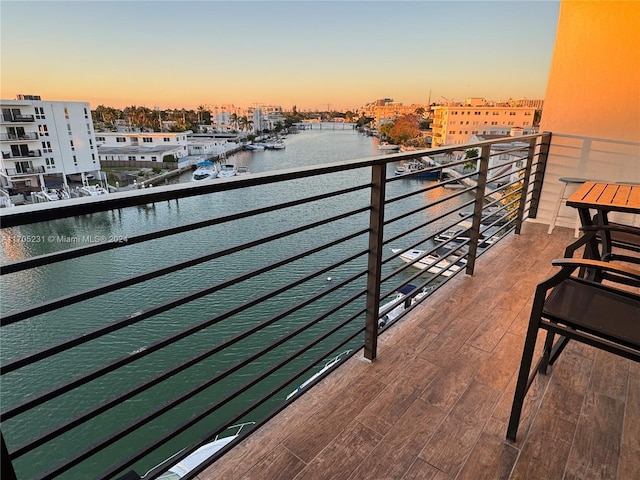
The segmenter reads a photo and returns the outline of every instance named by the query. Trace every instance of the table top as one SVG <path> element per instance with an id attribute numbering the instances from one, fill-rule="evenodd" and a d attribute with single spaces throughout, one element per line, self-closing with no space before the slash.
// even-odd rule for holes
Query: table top
<path id="1" fill-rule="evenodd" d="M 592 181 L 587 181 L 567 199 L 567 205 L 577 208 L 591 208 L 600 210 L 626 212 L 633 213 L 640 213 L 640 185 L 634 185 L 619 183 L 611 183 Z"/>

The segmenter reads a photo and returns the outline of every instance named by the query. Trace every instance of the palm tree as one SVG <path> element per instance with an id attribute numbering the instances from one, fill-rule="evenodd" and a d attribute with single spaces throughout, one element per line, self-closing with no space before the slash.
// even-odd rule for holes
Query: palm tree
<path id="1" fill-rule="evenodd" d="M 197 108 L 198 116 L 199 120 L 199 124 L 202 124 L 203 122 L 203 114 L 206 110 L 206 107 L 203 105 L 199 105 Z"/>
<path id="2" fill-rule="evenodd" d="M 229 120 L 232 127 L 235 126 L 237 129 L 238 125 L 238 116 L 236 113 L 232 113 Z"/>

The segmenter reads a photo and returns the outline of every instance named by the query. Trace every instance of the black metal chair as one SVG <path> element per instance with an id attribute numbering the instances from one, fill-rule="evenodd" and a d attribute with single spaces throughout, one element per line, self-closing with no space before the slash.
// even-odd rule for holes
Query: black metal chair
<path id="1" fill-rule="evenodd" d="M 561 267 L 560 271 L 537 286 L 529 322 L 507 433 L 507 439 L 515 441 L 525 396 L 538 371 L 546 374 L 549 365 L 553 365 L 569 341 L 575 340 L 636 361 L 640 363 L 640 294 L 621 289 L 619 285 L 602 283 L 571 275 L 578 269 L 585 268 L 603 273 L 610 273 L 613 280 L 640 282 L 640 270 L 624 264 L 585 259 L 562 258 L 551 261 L 553 265 Z M 542 356 L 531 372 L 534 350 L 539 329 L 547 330 L 547 334 Z M 558 339 L 554 341 L 557 333 Z"/>

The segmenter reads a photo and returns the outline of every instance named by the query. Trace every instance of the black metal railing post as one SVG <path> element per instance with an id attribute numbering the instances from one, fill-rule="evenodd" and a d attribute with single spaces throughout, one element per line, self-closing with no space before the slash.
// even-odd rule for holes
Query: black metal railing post
<path id="1" fill-rule="evenodd" d="M 520 234 L 523 221 L 524 221 L 524 214 L 528 195 L 534 155 L 535 155 L 536 143 L 536 139 L 531 139 L 529 142 L 526 167 L 523 177 L 523 181 L 521 194 L 517 214 L 517 218 L 515 228 L 515 234 Z"/>
<path id="2" fill-rule="evenodd" d="M 368 254 L 367 284 L 365 332 L 364 357 L 370 361 L 376 360 L 377 352 L 378 324 L 380 297 L 380 285 L 381 281 L 384 214 L 386 178 L 386 164 L 377 164 L 372 166 L 372 181 L 370 201 L 369 239 Z"/>
<path id="3" fill-rule="evenodd" d="M 528 216 L 530 218 L 536 218 L 541 195 L 542 188 L 551 141 L 552 136 L 551 132 L 544 132 L 539 140 L 538 147 L 538 157 L 534 177 L 532 193 Z"/>
<path id="4" fill-rule="evenodd" d="M 481 148 L 480 163 L 477 182 L 473 217 L 470 238 L 469 250 L 466 269 L 466 274 L 472 275 L 474 271 L 476 256 L 477 256 L 478 244 L 480 240 L 480 228 L 487 180 L 490 151 L 490 146 L 486 145 Z"/>

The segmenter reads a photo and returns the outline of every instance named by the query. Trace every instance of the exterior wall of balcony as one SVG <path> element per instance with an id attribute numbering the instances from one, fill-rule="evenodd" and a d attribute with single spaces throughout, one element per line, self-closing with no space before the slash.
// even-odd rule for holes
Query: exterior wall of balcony
<path id="1" fill-rule="evenodd" d="M 597 179 L 619 182 L 640 182 L 640 57 L 638 29 L 640 22 L 640 2 L 620 2 L 563 1 L 561 5 L 555 47 L 551 65 L 540 131 L 553 131 L 553 136 L 539 211 L 538 219 L 548 224 L 561 185 L 557 179 L 564 176 Z M 576 214 L 569 207 L 562 207 L 558 221 L 558 225 L 573 226 Z"/>

